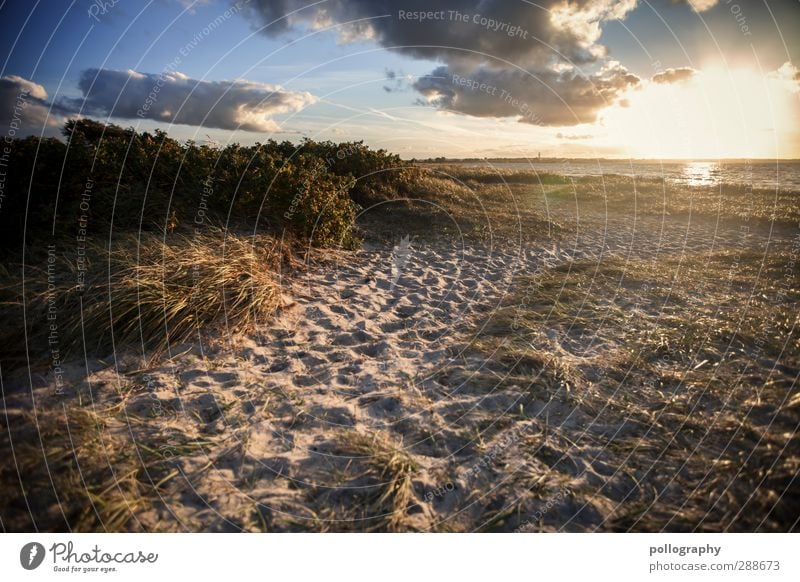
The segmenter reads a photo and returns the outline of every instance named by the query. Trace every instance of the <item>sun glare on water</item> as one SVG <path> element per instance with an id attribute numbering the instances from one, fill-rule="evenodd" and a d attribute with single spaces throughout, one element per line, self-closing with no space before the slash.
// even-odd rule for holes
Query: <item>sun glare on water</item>
<path id="1" fill-rule="evenodd" d="M 716 183 L 716 177 L 719 172 L 719 165 L 713 162 L 692 162 L 685 165 L 682 171 L 682 181 L 691 186 L 708 186 Z"/>

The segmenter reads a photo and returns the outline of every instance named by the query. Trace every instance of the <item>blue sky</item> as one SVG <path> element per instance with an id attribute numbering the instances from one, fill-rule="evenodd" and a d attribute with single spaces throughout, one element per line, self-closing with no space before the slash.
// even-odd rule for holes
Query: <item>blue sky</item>
<path id="1" fill-rule="evenodd" d="M 551 155 L 629 157 L 695 157 L 703 155 L 762 157 L 800 157 L 797 118 L 790 109 L 799 103 L 788 76 L 800 59 L 800 5 L 796 2 L 720 2 L 703 12 L 669 1 L 639 2 L 621 18 L 607 17 L 596 22 L 603 33 L 590 44 L 604 48 L 603 56 L 576 68 L 588 78 L 613 61 L 640 82 L 616 85 L 607 106 L 593 108 L 576 123 L 548 110 L 533 123 L 520 123 L 520 117 L 475 100 L 474 92 L 443 95 L 442 85 L 414 85 L 444 63 L 448 73 L 467 67 L 463 59 L 402 53 L 388 49 L 392 42 L 367 34 L 344 41 L 333 8 L 327 30 L 300 20 L 282 34 L 270 36 L 261 28 L 268 11 L 230 10 L 231 2 L 220 0 L 194 3 L 178 0 L 54 1 L 6 1 L 0 4 L 2 77 L 27 80 L 44 88 L 47 104 L 85 97 L 79 85 L 82 73 L 89 69 L 162 74 L 170 65 L 192 81 L 231 82 L 244 79 L 288 93 L 281 105 L 255 112 L 269 116 L 270 125 L 254 124 L 265 132 L 178 123 L 172 126 L 164 110 L 158 120 L 110 116 L 112 121 L 145 129 L 163 127 L 176 137 L 249 143 L 270 138 L 295 140 L 302 136 L 340 140 L 358 139 L 411 156 L 446 155 L 454 156 Z M 705 129 L 719 134 L 708 146 L 700 136 L 674 136 L 664 139 L 663 152 L 643 138 L 644 129 L 633 128 L 642 118 L 655 123 L 654 131 L 676 131 L 658 124 L 657 108 L 669 102 L 682 112 L 697 106 L 713 118 L 716 98 L 727 93 L 741 96 L 739 109 L 752 102 L 773 101 L 772 117 L 757 118 L 750 111 L 741 115 L 738 145 L 729 143 L 722 118 Z M 692 68 L 695 87 L 671 87 L 672 98 L 651 77 L 670 68 Z M 777 138 L 759 141 L 741 132 L 772 132 Z M 753 79 L 764 79 L 763 95 L 751 95 Z M 476 74 L 491 75 L 487 67 L 470 62 Z M 555 63 L 531 65 L 548 74 Z M 521 1 L 519 10 L 536 11 Z M 478 26 L 473 34 L 492 34 Z M 217 24 L 211 32 L 202 30 L 216 20 Z M 52 124 L 38 130 L 54 133 Z M 152 84 L 148 76 L 138 86 Z M 102 119 L 96 108 L 90 115 Z"/>

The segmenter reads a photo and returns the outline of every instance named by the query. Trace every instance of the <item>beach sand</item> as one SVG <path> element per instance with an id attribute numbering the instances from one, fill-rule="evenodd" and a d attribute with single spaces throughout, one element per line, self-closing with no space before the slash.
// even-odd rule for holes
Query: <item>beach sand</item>
<path id="1" fill-rule="evenodd" d="M 311 251 L 301 267 L 283 277 L 284 308 L 249 335 L 211 334 L 177 347 L 145 368 L 139 355 L 122 351 L 112 360 L 69 364 L 66 394 L 54 397 L 52 378 L 46 374 L 32 377 L 39 414 L 80 403 L 95 410 L 116 409 L 99 430 L 99 439 L 137 453 L 129 463 L 147 493 L 147 502 L 122 506 L 119 528 L 136 531 L 477 531 L 558 531 L 690 529 L 718 528 L 725 523 L 753 529 L 757 524 L 740 520 L 742 469 L 755 454 L 763 468 L 761 484 L 749 474 L 743 489 L 757 496 L 760 485 L 773 502 L 779 486 L 768 482 L 771 457 L 762 447 L 796 447 L 796 436 L 774 437 L 769 431 L 784 404 L 796 369 L 765 366 L 762 376 L 726 387 L 668 383 L 663 369 L 652 383 L 615 365 L 632 349 L 624 328 L 604 323 L 604 305 L 618 305 L 634 330 L 637 319 L 669 327 L 667 302 L 639 300 L 640 288 L 620 283 L 613 293 L 584 289 L 599 304 L 590 307 L 595 328 L 576 332 L 554 316 L 529 334 L 514 338 L 516 329 L 496 331 L 495 316 L 514 302 L 520 277 L 571 269 L 570 265 L 642 264 L 749 249 L 789 241 L 789 234 L 711 224 L 695 219 L 593 214 L 580 216 L 567 204 L 557 218 L 570 226 L 562 236 L 522 242 L 509 237 L 478 240 L 455 236 L 369 237 L 360 251 Z M 31 405 L 20 389 L 28 378 L 19 374 L 6 381 L 10 424 Z M 671 369 L 675 374 L 720 364 L 696 359 Z M 782 389 L 783 402 L 756 393 L 766 381 Z M 683 303 L 679 309 L 707 313 L 702 289 L 692 291 L 703 308 Z M 114 481 L 122 500 L 139 496 Z M 57 524 L 61 509 L 54 503 L 45 512 Z M 538 369 L 525 349 L 548 358 Z M 732 439 L 744 439 L 753 446 L 728 447 Z M 796 406 L 780 426 L 790 426 L 796 417 Z M 762 438 L 744 437 L 740 431 L 756 431 Z M 505 335 L 516 351 L 505 350 Z M 768 516 L 760 526 L 772 529 Z"/>

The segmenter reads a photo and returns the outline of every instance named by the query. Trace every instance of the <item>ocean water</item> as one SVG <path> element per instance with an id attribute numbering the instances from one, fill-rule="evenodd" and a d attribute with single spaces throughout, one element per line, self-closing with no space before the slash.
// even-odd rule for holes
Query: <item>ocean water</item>
<path id="1" fill-rule="evenodd" d="M 570 176 L 596 176 L 614 174 L 644 178 L 663 178 L 668 181 L 693 186 L 713 186 L 723 183 L 742 184 L 749 185 L 753 188 L 779 189 L 800 192 L 800 160 L 782 160 L 745 162 L 738 160 L 726 162 L 708 161 L 645 161 L 611 160 L 567 159 L 567 160 L 492 162 L 467 162 L 462 165 L 477 167 L 490 167 L 528 171 L 555 173 Z"/>

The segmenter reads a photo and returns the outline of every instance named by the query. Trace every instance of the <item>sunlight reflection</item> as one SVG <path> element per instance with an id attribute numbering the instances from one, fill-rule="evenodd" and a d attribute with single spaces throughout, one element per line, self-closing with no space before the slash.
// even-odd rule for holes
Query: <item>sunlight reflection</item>
<path id="1" fill-rule="evenodd" d="M 691 186 L 707 186 L 717 183 L 720 170 L 719 164 L 712 162 L 691 162 L 686 164 L 683 169 L 681 179 L 685 183 Z"/>

